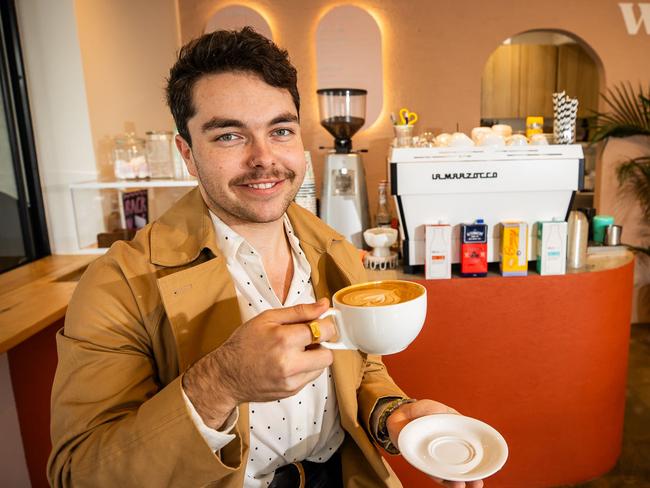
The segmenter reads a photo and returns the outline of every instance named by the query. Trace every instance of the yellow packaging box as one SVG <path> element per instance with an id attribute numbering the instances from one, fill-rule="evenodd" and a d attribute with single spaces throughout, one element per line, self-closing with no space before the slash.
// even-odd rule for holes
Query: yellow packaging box
<path id="1" fill-rule="evenodd" d="M 528 226 L 526 222 L 503 222 L 502 226 L 500 252 L 501 257 L 500 268 L 503 276 L 523 276 L 527 275 L 528 267 L 528 258 L 527 254 L 528 244 Z"/>
<path id="2" fill-rule="evenodd" d="M 543 132 L 544 118 L 541 116 L 528 116 L 526 120 L 526 137 L 530 139 L 532 135 L 537 134 L 542 134 Z"/>

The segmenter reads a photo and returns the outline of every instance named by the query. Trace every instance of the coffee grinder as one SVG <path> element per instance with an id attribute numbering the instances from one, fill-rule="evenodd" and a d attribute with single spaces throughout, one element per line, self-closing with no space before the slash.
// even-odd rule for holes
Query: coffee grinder
<path id="1" fill-rule="evenodd" d="M 369 227 L 369 215 L 364 166 L 359 152 L 353 152 L 351 138 L 365 122 L 366 90 L 345 88 L 317 89 L 321 124 L 335 139 L 334 150 L 328 153 L 325 160 L 323 183 L 321 195 L 320 218 L 340 233 L 358 248 L 364 248 L 363 231 Z"/>

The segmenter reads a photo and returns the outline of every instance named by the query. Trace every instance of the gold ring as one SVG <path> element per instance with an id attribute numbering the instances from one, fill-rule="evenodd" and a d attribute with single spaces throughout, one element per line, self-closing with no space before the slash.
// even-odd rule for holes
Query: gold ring
<path id="1" fill-rule="evenodd" d="M 318 321 L 313 321 L 308 324 L 308 325 L 310 329 L 312 337 L 312 344 L 314 343 L 318 343 L 321 336 L 320 326 L 319 325 Z"/>

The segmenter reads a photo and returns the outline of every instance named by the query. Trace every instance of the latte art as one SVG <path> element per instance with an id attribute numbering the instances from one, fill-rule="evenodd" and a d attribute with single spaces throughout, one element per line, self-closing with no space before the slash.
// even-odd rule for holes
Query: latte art
<path id="1" fill-rule="evenodd" d="M 397 304 L 411 300 L 415 298 L 421 294 L 421 290 L 417 287 L 407 282 L 391 281 L 385 282 L 369 283 L 364 285 L 349 287 L 343 291 L 337 298 L 341 303 L 352 306 L 365 307 L 371 307 L 391 305 Z"/>
<path id="2" fill-rule="evenodd" d="M 402 301 L 394 290 L 378 289 L 371 289 L 369 290 L 364 290 L 352 291 L 344 296 L 342 299 L 343 303 L 355 306 L 374 306 L 394 304 L 399 303 Z"/>

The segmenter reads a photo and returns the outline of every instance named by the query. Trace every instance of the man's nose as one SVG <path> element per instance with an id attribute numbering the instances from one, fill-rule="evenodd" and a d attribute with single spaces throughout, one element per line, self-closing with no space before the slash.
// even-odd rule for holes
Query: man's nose
<path id="1" fill-rule="evenodd" d="M 249 163 L 250 167 L 255 167 L 259 166 L 264 167 L 270 166 L 274 164 L 274 159 L 272 150 L 268 141 L 262 138 L 254 138 L 251 143 L 251 147 Z"/>

